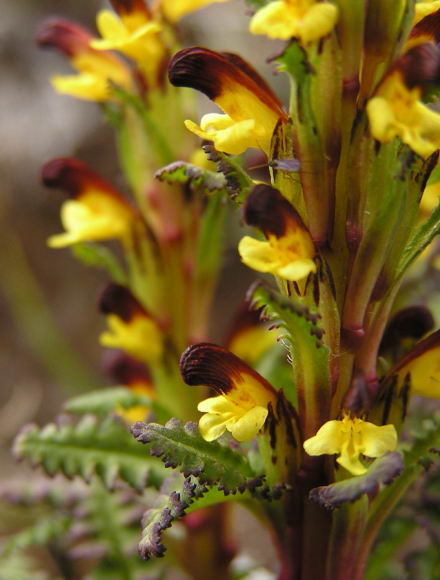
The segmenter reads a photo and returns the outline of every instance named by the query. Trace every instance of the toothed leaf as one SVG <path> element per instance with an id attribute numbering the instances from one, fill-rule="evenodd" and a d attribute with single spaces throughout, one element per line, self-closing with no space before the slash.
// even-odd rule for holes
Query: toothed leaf
<path id="1" fill-rule="evenodd" d="M 252 490 L 262 484 L 262 476 L 256 476 L 246 458 L 240 453 L 216 441 L 208 442 L 202 438 L 195 423 L 187 423 L 183 425 L 178 419 L 172 419 L 164 426 L 154 423 L 147 424 L 140 422 L 134 424 L 131 429 L 134 436 L 139 442 L 148 444 L 150 454 L 156 457 L 160 457 L 166 467 L 177 468 L 187 477 L 195 475 L 202 484 L 216 485 L 227 494 L 247 489 Z"/>
<path id="2" fill-rule="evenodd" d="M 237 160 L 223 153 L 217 151 L 211 142 L 207 142 L 202 146 L 209 160 L 217 164 L 217 170 L 224 175 L 227 188 L 230 193 L 232 200 L 239 205 L 243 203 L 254 184 L 251 178 L 243 169 Z"/>
<path id="3" fill-rule="evenodd" d="M 333 509 L 344 503 L 356 501 L 360 497 L 365 494 L 373 494 L 377 492 L 381 485 L 388 485 L 397 478 L 404 468 L 403 458 L 398 452 L 389 452 L 372 463 L 366 474 L 350 478 L 333 484 L 312 489 L 309 497 L 323 507 L 329 509 Z"/>
<path id="4" fill-rule="evenodd" d="M 27 459 L 35 466 L 41 466 L 50 476 L 60 472 L 69 478 L 78 476 L 88 481 L 97 475 L 109 489 L 113 488 L 118 477 L 137 490 L 142 490 L 146 484 L 158 485 L 162 478 L 162 466 L 145 453 L 132 439 L 126 426 L 120 421 L 112 419 L 100 422 L 95 417 L 85 416 L 79 423 L 59 425 L 50 424 L 41 429 L 34 425 L 25 426 L 16 439 L 14 446 L 15 455 L 21 459 Z"/>
<path id="5" fill-rule="evenodd" d="M 210 171 L 193 164 L 180 161 L 176 161 L 160 169 L 155 173 L 155 177 L 161 181 L 172 184 L 176 183 L 184 185 L 188 185 L 191 189 L 196 189 L 204 191 L 207 193 L 222 192 L 226 192 L 226 182 L 225 177 L 221 174 Z"/>
<path id="6" fill-rule="evenodd" d="M 72 523 L 72 518 L 53 514 L 46 518 L 38 520 L 27 528 L 9 537 L 2 546 L 2 551 L 3 555 L 7 555 L 17 551 L 25 549 L 31 546 L 40 545 L 44 545 L 53 540 L 56 540 L 63 535 Z"/>
<path id="7" fill-rule="evenodd" d="M 142 558 L 147 559 L 153 557 L 163 557 L 166 548 L 162 543 L 162 535 L 165 530 L 171 526 L 174 521 L 181 518 L 185 513 L 190 504 L 196 499 L 202 497 L 207 490 L 204 486 L 187 478 L 184 482 L 182 488 L 178 491 L 173 491 L 169 497 L 165 496 L 160 496 L 159 505 L 145 512 L 142 523 L 143 529 L 139 546 L 139 552 Z"/>
<path id="8" fill-rule="evenodd" d="M 150 406 L 152 402 L 150 398 L 146 394 L 138 393 L 124 387 L 117 387 L 98 390 L 74 398 L 67 401 L 64 406 L 65 411 L 76 414 L 85 414 L 89 413 L 99 415 L 107 415 L 113 412 L 119 407 L 126 409 L 139 405 L 144 406 Z"/>

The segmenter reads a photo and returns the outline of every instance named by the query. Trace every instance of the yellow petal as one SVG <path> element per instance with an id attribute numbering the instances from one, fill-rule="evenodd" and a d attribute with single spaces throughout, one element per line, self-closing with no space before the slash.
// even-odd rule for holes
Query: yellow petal
<path id="1" fill-rule="evenodd" d="M 337 458 L 337 462 L 354 476 L 364 475 L 367 471 L 367 468 L 363 465 L 358 456 L 352 456 L 342 455 Z"/>
<path id="2" fill-rule="evenodd" d="M 312 456 L 316 456 L 324 454 L 329 454 L 331 455 L 340 453 L 344 437 L 342 429 L 342 422 L 337 420 L 332 420 L 325 423 L 318 431 L 316 435 L 304 441 L 303 447 L 308 454 Z"/>
<path id="3" fill-rule="evenodd" d="M 238 249 L 241 259 L 247 266 L 261 272 L 275 272 L 279 264 L 279 258 L 276 251 L 268 241 L 259 241 L 249 236 L 245 236 L 239 241 Z"/>
<path id="4" fill-rule="evenodd" d="M 227 428 L 235 439 L 241 442 L 248 441 L 255 437 L 263 426 L 268 414 L 268 409 L 265 407 L 256 406 L 249 410 L 240 418 L 233 422 L 227 423 Z"/>
<path id="5" fill-rule="evenodd" d="M 440 398 L 440 331 L 437 331 L 419 343 L 397 364 L 397 370 L 392 369 L 389 373 L 398 375 L 400 385 L 403 384 L 407 376 L 410 376 L 411 389 L 411 393 L 417 395 L 434 398 Z"/>
<path id="6" fill-rule="evenodd" d="M 361 429 L 361 434 L 362 446 L 360 450 L 361 453 L 369 457 L 381 457 L 386 453 L 395 449 L 397 445 L 397 433 L 394 425 L 377 426 L 369 422 L 362 422 Z"/>
<path id="7" fill-rule="evenodd" d="M 84 100 L 97 101 L 99 102 L 108 100 L 109 96 L 109 89 L 107 81 L 94 75 L 85 73 L 77 75 L 54 76 L 49 80 L 57 93 L 67 95 Z"/>
<path id="8" fill-rule="evenodd" d="M 229 0 L 161 0 L 160 6 L 168 20 L 175 22 L 187 14 L 200 9 L 211 4 L 225 2 Z"/>
<path id="9" fill-rule="evenodd" d="M 149 363 L 157 362 L 161 358 L 163 351 L 162 335 L 155 322 L 150 318 L 143 316 L 137 316 L 128 322 L 123 321 L 120 317 L 114 314 L 109 314 L 107 318 L 109 329 L 101 334 L 99 340 L 102 345 L 108 347 L 121 349 L 137 359 Z"/>
<path id="10" fill-rule="evenodd" d="M 316 271 L 316 265 L 314 261 L 309 259 L 305 259 L 303 260 L 299 259 L 285 266 L 278 268 L 278 275 L 283 278 L 289 280 L 293 281 L 297 281 L 301 280 L 305 278 L 311 273 Z"/>
<path id="11" fill-rule="evenodd" d="M 225 418 L 221 415 L 208 413 L 208 414 L 203 415 L 199 421 L 199 429 L 202 436 L 206 441 L 212 441 L 220 437 L 225 431 L 227 425 L 231 419 Z"/>
<path id="12" fill-rule="evenodd" d="M 199 402 L 197 409 L 201 412 L 208 413 L 221 414 L 225 415 L 229 413 L 233 413 L 235 409 L 233 405 L 229 401 L 225 395 L 219 395 L 221 396 L 211 397 Z"/>
<path id="13" fill-rule="evenodd" d="M 250 31 L 254 34 L 263 34 L 274 39 L 287 40 L 293 37 L 299 38 L 302 43 L 306 44 L 329 34 L 336 24 L 338 13 L 337 7 L 327 3 L 321 3 L 310 6 L 310 2 L 290 2 L 285 0 L 273 2 L 262 8 L 255 14 L 250 23 Z"/>

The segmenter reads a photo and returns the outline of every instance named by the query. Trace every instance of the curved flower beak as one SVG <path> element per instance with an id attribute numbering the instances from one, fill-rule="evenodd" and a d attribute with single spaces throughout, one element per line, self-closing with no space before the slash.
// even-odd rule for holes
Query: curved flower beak
<path id="1" fill-rule="evenodd" d="M 398 135 L 415 153 L 426 158 L 440 148 L 440 115 L 427 107 L 421 101 L 423 89 L 433 83 L 438 79 L 440 67 L 440 50 L 432 44 L 421 44 L 411 49 L 397 60 L 395 64 L 381 82 L 374 96 L 367 104 L 367 111 L 369 119 L 371 132 L 374 138 L 383 143 L 388 143 Z"/>
<path id="2" fill-rule="evenodd" d="M 106 316 L 109 329 L 100 335 L 100 344 L 107 347 L 121 349 L 136 359 L 148 363 L 155 364 L 163 355 L 163 335 L 156 322 L 126 287 L 116 284 L 111 284 L 104 290 L 99 302 L 99 308 Z"/>
<path id="3" fill-rule="evenodd" d="M 156 87 L 161 84 L 161 75 L 164 69 L 163 62 L 166 53 L 166 49 L 160 37 L 162 26 L 157 22 L 152 20 L 151 13 L 143 1 L 128 2 L 124 0 L 113 0 L 113 5 L 117 14 L 107 10 L 99 11 L 97 18 L 97 27 L 102 38 L 92 40 L 90 46 L 98 51 L 113 50 L 118 50 L 135 61 L 144 75 L 149 87 Z"/>
<path id="4" fill-rule="evenodd" d="M 57 158 L 45 164 L 42 170 L 42 182 L 49 187 L 64 189 L 72 198 L 63 203 L 61 210 L 61 219 L 66 232 L 48 238 L 48 246 L 55 248 L 59 248 L 85 241 L 98 241 L 117 238 L 124 242 L 128 239 L 131 227 L 136 218 L 136 214 L 125 198 L 109 184 L 82 162 L 74 158 Z"/>
<path id="5" fill-rule="evenodd" d="M 169 21 L 174 23 L 187 14 L 214 3 L 222 3 L 230 0 L 159 0 L 158 7 Z"/>
<path id="6" fill-rule="evenodd" d="M 248 197 L 244 209 L 244 216 L 247 224 L 258 227 L 265 235 L 268 241 L 261 241 L 245 236 L 239 243 L 238 250 L 242 261 L 248 266 L 260 272 L 269 272 L 284 279 L 297 282 L 306 279 L 310 273 L 316 272 L 316 265 L 314 259 L 316 252 L 310 234 L 300 217 L 291 205 L 276 189 L 266 185 L 257 185 Z"/>
<path id="7" fill-rule="evenodd" d="M 345 414 L 341 420 L 332 420 L 325 423 L 318 431 L 316 435 L 305 441 L 303 445 L 306 452 L 312 456 L 327 454 L 331 455 L 338 454 L 337 462 L 353 475 L 361 475 L 366 473 L 367 469 L 360 459 L 360 454 L 373 458 L 381 457 L 386 453 L 395 449 L 397 445 L 397 435 L 394 425 L 378 426 L 355 417 Z"/>
<path id="8" fill-rule="evenodd" d="M 283 110 L 280 102 L 267 84 L 253 68 L 237 55 L 226 53 L 218 53 L 199 46 L 179 51 L 172 59 L 169 69 L 169 80 L 175 86 L 193 88 L 202 92 L 217 104 L 225 114 L 208 114 L 202 118 L 200 126 L 190 120 L 185 122 L 186 127 L 201 138 L 213 141 L 217 150 L 232 154 L 238 154 L 250 147 L 258 148 L 269 154 L 272 135 L 278 120 L 287 121 L 287 115 Z"/>
<path id="9" fill-rule="evenodd" d="M 279 0 L 268 4 L 259 10 L 252 18 L 250 24 L 250 32 L 254 34 L 262 34 L 274 39 L 287 40 L 293 37 L 298 39 L 304 45 L 328 35 L 333 29 L 337 21 L 338 15 L 338 8 L 333 4 L 325 2 L 316 2 L 312 0 Z"/>
<path id="10" fill-rule="evenodd" d="M 181 374 L 186 384 L 191 385 L 204 385 L 212 388 L 219 395 L 200 402 L 198 406 L 198 410 L 205 413 L 200 420 L 199 424 L 200 432 L 205 440 L 210 441 L 219 438 L 227 429 L 237 441 L 247 441 L 255 437 L 263 426 L 268 414 L 268 406 L 276 403 L 276 392 L 270 384 L 260 375 L 240 359 L 224 348 L 208 343 L 201 343 L 189 347 L 182 355 L 180 363 Z"/>
<path id="11" fill-rule="evenodd" d="M 390 370 L 388 374 L 390 376 L 397 375 L 399 389 L 407 382 L 409 382 L 412 395 L 417 395 L 434 398 L 440 398 L 440 329 L 421 341 Z"/>
<path id="12" fill-rule="evenodd" d="M 101 102 L 111 99 L 109 87 L 111 82 L 128 90 L 132 85 L 132 78 L 130 70 L 124 62 L 114 55 L 108 52 L 101 52 L 90 47 L 94 37 L 87 29 L 68 21 L 60 19 L 52 19 L 44 23 L 37 34 L 37 44 L 44 48 L 55 48 L 67 56 L 72 66 L 79 74 L 71 76 L 55 76 L 50 80 L 57 92 L 81 99 Z"/>

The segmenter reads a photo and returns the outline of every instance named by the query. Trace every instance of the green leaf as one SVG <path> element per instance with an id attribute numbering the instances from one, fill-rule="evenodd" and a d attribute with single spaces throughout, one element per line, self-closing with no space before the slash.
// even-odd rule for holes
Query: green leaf
<path id="1" fill-rule="evenodd" d="M 28 580 L 32 577 L 32 580 L 49 580 L 48 574 L 38 569 L 39 565 L 26 555 L 21 553 L 14 553 L 0 559 L 0 580 Z M 51 576 L 50 580 L 54 580 L 54 576 Z"/>
<path id="2" fill-rule="evenodd" d="M 126 387 L 116 387 L 97 390 L 74 398 L 67 401 L 63 407 L 66 412 L 77 414 L 85 414 L 89 413 L 101 416 L 107 415 L 113 412 L 119 407 L 126 409 L 140 405 L 145 406 L 151 406 L 152 402 L 151 398 L 145 394 L 137 393 Z"/>
<path id="3" fill-rule="evenodd" d="M 263 316 L 266 317 L 279 327 L 282 337 L 289 342 L 293 361 L 294 381 L 297 389 L 302 391 L 308 399 L 309 411 L 315 407 L 324 409 L 330 393 L 330 381 L 328 361 L 329 357 L 329 351 L 322 341 L 324 330 L 319 326 L 320 316 L 318 312 L 311 312 L 309 308 L 302 304 L 282 295 L 260 282 L 251 287 L 247 297 L 255 309 L 262 308 Z M 286 390 L 291 403 L 295 404 L 294 396 Z"/>
<path id="4" fill-rule="evenodd" d="M 127 276 L 118 260 L 111 251 L 111 250 L 104 246 L 98 244 L 86 243 L 79 243 L 73 245 L 71 249 L 73 255 L 85 265 L 103 269 L 109 274 L 113 281 L 122 284 L 127 284 Z"/>
<path id="5" fill-rule="evenodd" d="M 37 520 L 34 524 L 8 538 L 2 546 L 2 551 L 3 555 L 7 555 L 13 552 L 21 550 L 36 545 L 44 545 L 54 540 L 56 540 L 65 533 L 72 523 L 72 518 L 60 515 L 53 514 L 46 518 Z"/>
<path id="6" fill-rule="evenodd" d="M 109 489 L 113 488 L 118 477 L 137 490 L 143 490 L 146 484 L 158 486 L 162 479 L 162 469 L 159 463 L 146 456 L 142 448 L 133 441 L 127 428 L 121 421 L 111 418 L 99 423 L 96 417 L 86 416 L 76 424 L 50 424 L 41 429 L 34 425 L 25 426 L 15 440 L 14 453 L 20 459 L 27 459 L 35 466 L 41 466 L 50 476 L 60 472 L 69 478 L 78 476 L 89 482 L 95 475 L 99 477 Z"/>
<path id="7" fill-rule="evenodd" d="M 174 184 L 188 185 L 192 189 L 199 189 L 207 193 L 226 192 L 226 180 L 224 175 L 206 170 L 196 165 L 181 161 L 176 161 L 158 170 L 155 174 L 156 178 L 163 182 Z"/>
<path id="8" fill-rule="evenodd" d="M 201 284 L 205 278 L 215 278 L 219 269 L 222 254 L 224 234 L 224 227 L 227 211 L 227 206 L 223 198 L 220 194 L 216 194 L 209 199 L 202 216 L 199 236 L 197 245 L 195 278 Z"/>
<path id="9" fill-rule="evenodd" d="M 174 521 L 181 518 L 185 513 L 190 504 L 196 499 L 201 497 L 207 490 L 205 486 L 186 478 L 180 491 L 173 491 L 169 497 L 161 496 L 159 505 L 154 508 L 147 510 L 144 515 L 142 524 L 143 528 L 141 538 L 139 545 L 139 553 L 144 559 L 148 559 L 152 557 L 163 557 L 166 549 L 161 540 L 163 532 L 172 525 Z"/>
<path id="10" fill-rule="evenodd" d="M 80 480 L 72 481 L 68 482 L 62 477 L 51 479 L 43 476 L 39 477 L 35 477 L 29 478 L 13 478 L 10 480 L 3 480 L 0 484 L 0 500 L 19 506 L 28 508 L 37 505 L 43 505 L 58 509 L 71 509 L 86 498 L 88 494 L 88 487 Z"/>
<path id="11" fill-rule="evenodd" d="M 430 216 L 424 223 L 417 227 L 409 241 L 403 254 L 399 264 L 396 270 L 396 282 L 399 281 L 408 268 L 421 253 L 432 241 L 436 236 L 440 234 L 440 202 Z"/>
<path id="12" fill-rule="evenodd" d="M 216 441 L 208 442 L 202 438 L 195 423 L 187 423 L 183 425 L 178 419 L 172 419 L 164 426 L 154 423 L 147 424 L 140 422 L 134 424 L 131 428 L 134 437 L 140 442 L 148 444 L 150 454 L 156 457 L 160 457 L 166 467 L 177 468 L 187 477 L 196 476 L 202 484 L 215 485 L 226 494 L 233 493 L 247 489 L 252 490 L 262 485 L 262 476 L 256 476 L 244 455 Z"/>
<path id="13" fill-rule="evenodd" d="M 396 452 L 389 452 L 373 462 L 367 472 L 363 475 L 350 478 L 327 486 L 323 486 L 312 489 L 309 495 L 310 498 L 321 506 L 327 509 L 332 509 L 337 507 L 344 503 L 355 501 L 365 494 L 376 494 L 381 485 L 388 485 L 397 478 L 402 471 L 404 467 L 402 456 Z"/>
<path id="14" fill-rule="evenodd" d="M 238 205 L 242 204 L 251 190 L 254 186 L 254 182 L 242 167 L 237 159 L 229 156 L 216 150 L 210 141 L 201 146 L 206 153 L 209 160 L 217 164 L 217 170 L 224 176 L 227 188 L 230 193 L 231 199 Z"/>

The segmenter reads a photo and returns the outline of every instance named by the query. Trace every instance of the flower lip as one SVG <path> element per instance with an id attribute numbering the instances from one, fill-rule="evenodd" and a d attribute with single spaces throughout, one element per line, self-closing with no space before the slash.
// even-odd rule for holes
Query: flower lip
<path id="1" fill-rule="evenodd" d="M 298 227 L 306 231 L 304 223 L 299 215 L 292 206 L 281 194 L 278 190 L 268 185 L 260 184 L 255 186 L 246 201 L 244 208 L 244 218 L 247 224 L 261 229 L 265 235 L 271 234 L 279 238 L 283 237 L 286 233 L 289 223 L 293 222 Z"/>
<path id="2" fill-rule="evenodd" d="M 282 107 L 280 102 L 264 79 L 247 63 L 238 55 L 226 52 L 222 53 L 213 51 L 202 47 L 190 47 L 182 50 L 175 54 L 169 65 L 169 80 L 174 86 L 192 88 L 198 90 L 214 101 L 228 88 L 228 84 L 236 84 L 244 86 L 268 107 L 286 121 L 287 116 Z"/>
<path id="3" fill-rule="evenodd" d="M 105 288 L 100 297 L 98 304 L 100 311 L 104 314 L 115 314 L 125 322 L 128 323 L 137 316 L 150 317 L 144 308 L 128 289 L 124 286 L 119 284 L 111 283 Z"/>
<path id="4" fill-rule="evenodd" d="M 184 381 L 187 385 L 194 386 L 205 385 L 210 387 L 220 395 L 229 393 L 236 388 L 236 383 L 241 382 L 243 374 L 249 375 L 259 383 L 266 389 L 275 395 L 275 391 L 271 385 L 260 375 L 235 355 L 226 349 L 210 343 L 199 343 L 188 347 L 181 356 L 180 363 L 180 370 Z"/>
<path id="5" fill-rule="evenodd" d="M 52 18 L 43 22 L 36 35 L 36 43 L 42 48 L 56 48 L 71 58 L 80 53 L 78 52 L 91 50 L 89 46 L 90 41 L 95 37 L 85 28 L 77 24 L 61 18 Z"/>

